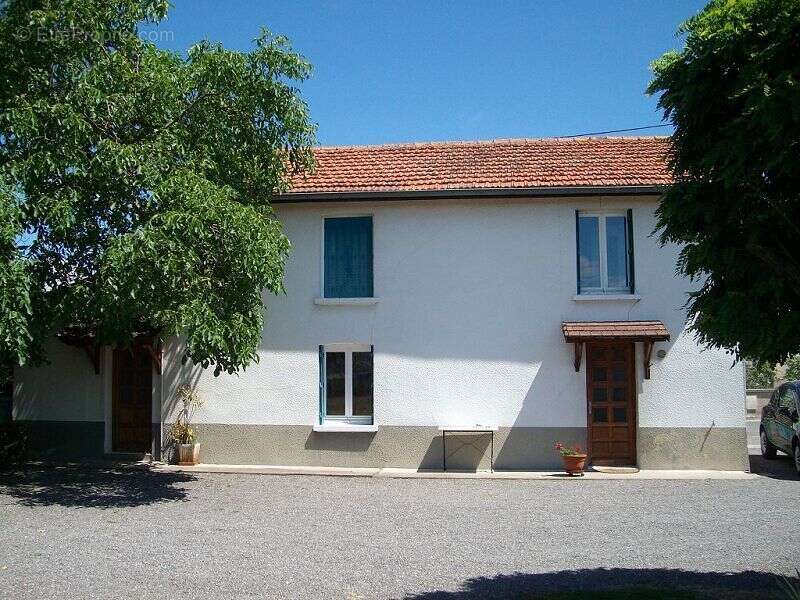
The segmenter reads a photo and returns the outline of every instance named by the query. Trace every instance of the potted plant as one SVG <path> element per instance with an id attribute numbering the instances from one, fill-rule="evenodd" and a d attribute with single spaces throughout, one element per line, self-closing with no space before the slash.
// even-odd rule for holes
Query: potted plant
<path id="1" fill-rule="evenodd" d="M 202 405 L 202 400 L 192 389 L 189 385 L 183 384 L 176 390 L 176 398 L 181 402 L 182 407 L 175 421 L 170 428 L 170 437 L 178 449 L 178 464 L 182 466 L 190 466 L 198 464 L 200 445 L 196 440 L 196 433 L 190 424 L 191 418 L 195 410 Z"/>
<path id="2" fill-rule="evenodd" d="M 560 454 L 563 460 L 566 473 L 571 476 L 582 476 L 587 456 L 581 449 L 580 446 L 566 446 L 560 442 L 556 442 L 555 448 Z"/>

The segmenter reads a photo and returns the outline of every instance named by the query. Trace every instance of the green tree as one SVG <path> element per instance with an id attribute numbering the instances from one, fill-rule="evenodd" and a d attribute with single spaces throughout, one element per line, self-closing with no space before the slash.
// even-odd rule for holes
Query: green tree
<path id="1" fill-rule="evenodd" d="M 784 364 L 785 370 L 784 378 L 788 381 L 793 381 L 800 380 L 800 354 L 792 356 L 788 358 Z"/>
<path id="2" fill-rule="evenodd" d="M 746 369 L 747 380 L 746 385 L 748 389 L 767 389 L 774 387 L 775 377 L 775 370 L 773 365 L 763 362 L 747 362 Z"/>
<path id="3" fill-rule="evenodd" d="M 660 95 L 659 105 L 675 127 L 671 145 L 670 165 L 676 183 L 665 192 L 658 211 L 658 229 L 662 243 L 683 244 L 678 271 L 703 283 L 698 291 L 690 295 L 687 305 L 692 326 L 706 345 L 732 350 L 736 355 L 773 364 L 800 350 L 800 257 L 797 247 L 800 232 L 800 3 L 796 0 L 714 0 L 681 27 L 686 42 L 682 50 L 668 52 L 653 64 L 655 76 L 647 92 Z"/>
<path id="4" fill-rule="evenodd" d="M 263 30 L 251 52 L 235 52 L 209 42 L 200 42 L 183 55 L 159 49 L 140 36 L 140 26 L 156 24 L 167 15 L 166 0 L 8 0 L 0 5 L 0 215 L 0 356 L 23 364 L 43 359 L 43 340 L 63 326 L 92 330 L 99 344 L 128 344 L 139 330 L 185 336 L 187 357 L 216 371 L 235 372 L 256 359 L 264 321 L 263 291 L 280 294 L 289 244 L 269 204 L 275 194 L 287 190 L 291 173 L 312 168 L 315 131 L 295 84 L 310 75 L 310 63 L 292 51 L 287 40 Z"/>

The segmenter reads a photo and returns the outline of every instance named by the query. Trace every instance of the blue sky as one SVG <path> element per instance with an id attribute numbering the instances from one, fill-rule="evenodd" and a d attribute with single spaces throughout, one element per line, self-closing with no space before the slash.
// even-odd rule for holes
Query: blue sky
<path id="1" fill-rule="evenodd" d="M 316 1 L 174 0 L 170 16 L 160 27 L 173 38 L 158 45 L 181 51 L 203 38 L 219 41 L 229 48 L 247 50 L 263 25 L 290 38 L 295 49 L 314 63 L 314 78 L 300 85 L 323 145 L 558 136 L 650 125 L 663 122 L 654 99 L 643 94 L 650 77 L 649 63 L 666 50 L 681 46 L 675 32 L 681 22 L 702 8 L 704 2 L 683 0 L 660 2 L 626 0 L 540 1 Z M 666 128 L 641 132 L 645 134 L 670 133 Z"/>

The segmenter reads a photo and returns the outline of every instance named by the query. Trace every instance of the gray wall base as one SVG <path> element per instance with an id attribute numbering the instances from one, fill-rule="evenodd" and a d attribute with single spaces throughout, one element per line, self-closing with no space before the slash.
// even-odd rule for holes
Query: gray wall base
<path id="1" fill-rule="evenodd" d="M 436 427 L 410 426 L 380 426 L 376 433 L 317 433 L 308 426 L 201 424 L 196 426 L 201 447 L 201 460 L 206 463 L 362 467 L 382 467 L 442 469 L 442 436 Z M 646 469 L 686 469 L 747 470 L 749 466 L 745 428 L 641 428 L 638 441 L 638 467 Z M 557 441 L 570 445 L 586 446 L 586 428 L 550 428 L 504 427 L 494 434 L 494 467 L 499 470 L 560 470 L 563 463 L 553 447 Z M 490 435 L 448 434 L 446 444 L 448 470 L 489 469 Z"/>
<path id="2" fill-rule="evenodd" d="M 376 433 L 345 433 L 313 432 L 312 426 L 197 424 L 196 428 L 201 446 L 201 460 L 206 463 L 362 467 L 387 467 L 429 469 L 442 469 L 442 436 L 437 427 L 411 426 L 380 426 Z M 502 428 L 495 433 L 494 450 L 495 469 L 557 469 L 561 467 L 561 459 L 552 447 L 556 441 L 583 445 L 585 441 L 585 428 Z M 449 434 L 446 438 L 447 468 L 454 470 L 489 469 L 490 439 L 488 434 Z"/>
<path id="3" fill-rule="evenodd" d="M 645 469 L 694 469 L 735 470 L 744 471 L 749 469 L 749 461 L 745 428 L 685 428 L 640 428 L 638 434 L 638 445 L 639 467 Z"/>
<path id="4" fill-rule="evenodd" d="M 315 433 L 309 425 L 196 424 L 196 428 L 201 446 L 200 461 L 208 463 L 307 466 L 381 467 L 442 469 L 442 436 L 436 427 L 412 426 L 380 426 L 376 433 Z M 692 469 L 747 470 L 749 466 L 745 428 L 640 428 L 638 434 L 638 466 L 644 469 Z M 563 463 L 553 447 L 556 441 L 586 447 L 586 428 L 528 427 L 504 427 L 494 434 L 494 465 L 497 470 L 560 470 Z M 104 457 L 104 423 L 72 421 L 19 421 L 28 433 L 30 450 L 33 456 L 56 460 Z M 447 467 L 453 470 L 489 469 L 490 435 L 448 434 L 446 443 Z M 153 424 L 153 436 L 166 435 L 170 427 Z M 170 444 L 165 441 L 162 460 L 171 460 Z"/>
<path id="5" fill-rule="evenodd" d="M 56 461 L 87 458 L 101 458 L 104 454 L 104 442 L 105 422 L 69 421 L 16 421 L 27 434 L 28 442 L 28 448 L 32 457 Z"/>

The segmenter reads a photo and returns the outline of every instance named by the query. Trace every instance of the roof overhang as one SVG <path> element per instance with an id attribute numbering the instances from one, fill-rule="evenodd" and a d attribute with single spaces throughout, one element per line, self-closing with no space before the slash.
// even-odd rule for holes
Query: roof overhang
<path id="1" fill-rule="evenodd" d="M 54 335 L 64 344 L 84 350 L 92 364 L 95 374 L 99 374 L 102 350 L 94 330 L 90 328 L 66 327 Z M 134 333 L 132 345 L 143 347 L 150 355 L 160 375 L 162 371 L 162 349 L 156 330 L 149 329 Z"/>
<path id="2" fill-rule="evenodd" d="M 648 321 L 596 321 L 562 322 L 562 330 L 566 342 L 571 343 L 577 342 L 606 341 L 631 341 L 635 342 L 656 341 L 669 341 L 670 335 L 662 321 L 650 320 Z"/>
<path id="3" fill-rule="evenodd" d="M 422 200 L 500 197 L 553 197 L 610 196 L 662 195 L 666 187 L 659 185 L 646 185 L 642 186 L 591 186 L 508 188 L 462 188 L 427 190 L 383 190 L 312 192 L 287 192 L 273 197 L 272 203 L 358 201 L 381 200 L 404 200 L 411 199 Z"/>
<path id="4" fill-rule="evenodd" d="M 669 332 L 663 322 L 654 320 L 648 321 L 596 321 L 562 322 L 562 332 L 567 343 L 573 343 L 575 347 L 574 367 L 577 373 L 580 369 L 583 347 L 584 343 L 599 342 L 644 342 L 644 378 L 649 380 L 653 343 L 660 341 L 669 341 L 670 337 Z"/>

